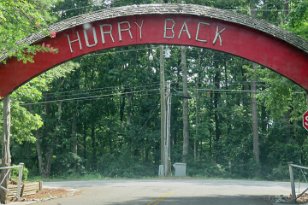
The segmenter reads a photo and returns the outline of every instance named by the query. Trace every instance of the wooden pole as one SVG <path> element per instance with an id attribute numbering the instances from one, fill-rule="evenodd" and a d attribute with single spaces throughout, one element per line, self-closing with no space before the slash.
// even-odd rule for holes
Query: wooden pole
<path id="1" fill-rule="evenodd" d="M 3 100 L 3 133 L 2 152 L 2 166 L 10 166 L 11 164 L 10 144 L 11 126 L 11 102 L 10 97 L 5 97 Z"/>
<path id="2" fill-rule="evenodd" d="M 171 110 L 171 91 L 170 93 L 171 82 L 169 81 L 167 81 L 166 86 L 166 116 L 165 135 L 165 176 L 170 176 L 171 172 L 171 159 L 170 155 L 171 151 L 170 134 L 170 128 Z"/>
<path id="3" fill-rule="evenodd" d="M 291 190 L 292 194 L 291 197 L 291 201 L 292 203 L 296 203 L 296 195 L 295 188 L 294 175 L 293 170 L 292 163 L 289 163 L 289 172 L 290 176 Z"/>
<path id="4" fill-rule="evenodd" d="M 11 127 L 11 101 L 9 96 L 8 96 L 3 99 L 3 128 L 2 149 L 2 166 L 7 167 L 11 165 L 10 143 Z M 10 170 L 3 170 L 1 174 L 1 181 L 3 181 L 4 182 L 0 185 L 6 189 L 8 188 L 8 184 L 9 174 L 5 174 Z M 1 190 L 0 195 L 0 202 L 6 204 L 7 202 L 7 191 L 3 190 Z"/>
<path id="5" fill-rule="evenodd" d="M 164 48 L 162 44 L 160 47 L 160 95 L 161 113 L 161 165 L 165 165 L 165 148 L 164 144 L 165 138 L 165 134 L 166 116 L 166 112 L 165 93 L 165 82 L 164 59 Z"/>
<path id="6" fill-rule="evenodd" d="M 20 163 L 19 166 L 19 170 L 18 168 L 19 172 L 18 178 L 17 191 L 16 196 L 17 200 L 19 200 L 21 196 L 22 185 L 22 181 L 23 173 L 24 163 Z"/>

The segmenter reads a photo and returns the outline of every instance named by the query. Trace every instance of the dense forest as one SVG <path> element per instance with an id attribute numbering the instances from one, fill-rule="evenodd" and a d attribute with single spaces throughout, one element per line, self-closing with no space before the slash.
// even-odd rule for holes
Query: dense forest
<path id="1" fill-rule="evenodd" d="M 12 140 L 11 147 L 12 163 L 24 162 L 31 176 L 58 177 L 93 175 L 105 177 L 134 177 L 157 176 L 159 166 L 161 162 L 161 109 L 160 105 L 161 67 L 162 56 L 164 63 L 164 79 L 171 81 L 171 163 L 186 161 L 188 175 L 193 176 L 280 179 L 288 177 L 287 163 L 291 161 L 298 164 L 308 165 L 308 144 L 307 131 L 302 128 L 301 118 L 308 105 L 307 93 L 303 89 L 281 76 L 261 66 L 240 58 L 211 50 L 192 47 L 145 45 L 112 49 L 87 55 L 61 65 L 27 83 L 11 94 L 12 106 Z M 133 4 L 152 3 L 190 3 L 230 10 L 264 20 L 296 34 L 308 40 L 308 0 L 188 0 L 184 1 L 126 0 L 63 0 L 61 1 L 28 1 L 29 5 L 27 12 L 34 10 L 32 18 L 44 20 L 39 24 L 43 27 L 51 23 L 77 15 L 101 9 Z M 17 41 L 35 31 L 36 27 L 19 28 L 15 20 L 28 21 L 27 17 L 9 18 L 5 16 L 3 10 L 13 10 L 15 6 L 4 0 L 0 5 L 0 19 L 6 18 L 7 28 L 0 28 L 0 36 L 19 29 L 24 33 L 17 33 L 14 38 L 0 42 L 0 50 L 6 50 Z M 22 52 L 10 53 L 26 61 L 32 60 L 27 56 L 22 56 Z"/>

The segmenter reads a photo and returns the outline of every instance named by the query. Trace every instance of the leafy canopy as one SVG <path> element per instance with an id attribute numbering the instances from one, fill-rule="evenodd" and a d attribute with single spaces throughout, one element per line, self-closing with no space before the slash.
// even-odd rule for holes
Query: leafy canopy
<path id="1" fill-rule="evenodd" d="M 1 0 L 0 3 L 0 53 L 9 57 L 17 57 L 18 60 L 22 60 L 24 62 L 32 61 L 32 56 L 38 51 L 48 51 L 48 49 L 41 46 L 32 46 L 20 41 L 31 34 L 35 33 L 40 31 L 47 32 L 47 25 L 54 21 L 56 19 L 48 12 L 58 0 Z"/>

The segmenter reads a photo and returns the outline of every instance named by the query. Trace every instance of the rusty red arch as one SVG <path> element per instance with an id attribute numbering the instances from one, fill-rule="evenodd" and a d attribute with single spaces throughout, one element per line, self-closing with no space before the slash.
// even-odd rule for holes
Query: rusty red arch
<path id="1" fill-rule="evenodd" d="M 55 66 L 77 57 L 100 50 L 124 46 L 150 44 L 170 44 L 202 47 L 224 52 L 247 59 L 267 67 L 293 81 L 308 91 L 308 42 L 290 33 L 268 23 L 228 11 L 198 5 L 180 4 L 151 4 L 149 5 L 136 5 L 102 10 L 74 17 L 57 23 L 49 27 L 50 35 L 43 33 L 34 34 L 22 42 L 32 44 L 41 44 L 57 49 L 58 53 L 38 53 L 34 58 L 34 63 L 23 64 L 15 59 L 7 59 L 7 64 L 0 64 L 0 99 L 4 97 L 29 80 Z M 6 59 L 3 55 L 0 60 Z"/>

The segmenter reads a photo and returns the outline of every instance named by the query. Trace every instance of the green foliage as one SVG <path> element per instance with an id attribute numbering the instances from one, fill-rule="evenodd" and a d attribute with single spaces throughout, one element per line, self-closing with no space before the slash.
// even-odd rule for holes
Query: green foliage
<path id="1" fill-rule="evenodd" d="M 14 56 L 19 60 L 26 62 L 33 62 L 32 58 L 35 53 L 40 52 L 48 52 L 50 49 L 40 46 L 31 46 L 21 42 L 21 40 L 30 35 L 36 32 L 41 31 L 48 33 L 46 29 L 48 24 L 56 19 L 48 12 L 53 5 L 57 2 L 57 0 L 47 1 L 43 0 L 35 1 L 20 0 L 16 1 L 10 0 L 2 0 L 0 3 L 0 17 L 1 21 L 0 28 L 0 34 L 1 38 L 0 45 L 0 50 L 2 54 L 5 53 L 10 57 Z"/>
<path id="2" fill-rule="evenodd" d="M 284 180 L 289 179 L 289 175 L 288 166 L 285 164 L 280 164 L 276 167 L 272 168 L 272 170 L 268 172 L 267 171 L 266 179 L 270 179 L 269 180 L 273 179 L 280 180 Z"/>
<path id="3" fill-rule="evenodd" d="M 82 158 L 75 154 L 70 152 L 69 152 L 54 158 L 54 163 L 53 165 L 55 172 L 52 174 L 57 175 L 65 175 L 69 176 L 75 174 L 77 174 L 81 176 L 85 174 L 85 168 L 83 164 Z M 65 173 L 63 173 L 63 170 L 65 170 Z"/>
<path id="4" fill-rule="evenodd" d="M 290 117 L 290 121 L 297 121 L 301 119 L 301 116 L 306 106 L 306 93 L 299 87 L 285 78 L 282 77 L 274 73 L 264 69 L 260 69 L 258 72 L 259 78 L 269 86 L 261 91 L 258 95 L 258 99 L 262 102 L 264 102 L 264 104 L 267 109 L 275 119 L 281 118 L 284 115 L 289 112 L 291 116 Z"/>
<path id="5" fill-rule="evenodd" d="M 24 106 L 24 102 L 33 103 L 37 102 L 43 98 L 43 92 L 50 90 L 51 83 L 64 77 L 75 70 L 78 66 L 78 64 L 71 62 L 69 62 L 51 70 L 29 82 L 19 88 L 11 95 L 12 101 L 12 140 L 20 144 L 24 142 L 30 142 L 34 143 L 36 141 L 36 137 L 34 136 L 34 132 L 43 126 L 43 121 L 40 115 L 39 115 L 29 108 Z"/>
<path id="6" fill-rule="evenodd" d="M 93 175 L 99 177 L 140 177 L 157 175 L 160 158 L 159 51 L 159 47 L 152 45 L 111 49 L 82 57 L 51 70 L 21 87 L 12 95 L 13 103 L 13 140 L 18 143 L 13 145 L 13 161 L 29 161 L 28 167 L 32 173 L 38 170 L 44 176 L 54 176 L 75 177 Z M 286 163 L 292 161 L 304 164 L 308 164 L 308 149 L 307 132 L 301 128 L 301 114 L 307 108 L 305 91 L 284 78 L 260 66 L 254 71 L 250 62 L 236 57 L 206 49 L 188 47 L 187 51 L 189 95 L 190 153 L 187 169 L 190 176 L 257 178 L 255 170 L 261 169 L 261 177 L 268 179 L 282 179 L 287 177 Z M 185 3 L 194 3 L 232 10 L 242 13 L 249 13 L 250 2 L 257 8 L 257 18 L 261 18 L 281 26 L 306 37 L 307 9 L 305 1 L 293 0 L 289 4 L 290 14 L 283 13 L 283 0 L 268 1 L 246 1 L 242 0 L 226 1 L 199 0 L 190 1 Z M 182 71 L 180 65 L 180 48 L 176 46 L 168 46 L 171 50 L 171 58 L 165 59 L 166 79 L 171 81 L 172 95 L 171 139 L 172 143 L 171 163 L 182 161 L 182 112 L 183 93 L 182 88 Z M 158 1 L 133 1 L 119 0 L 97 6 L 91 1 L 76 1 L 64 0 L 53 8 L 61 19 L 105 7 L 144 3 L 158 3 Z M 255 162 L 252 151 L 252 129 L 251 94 L 252 80 L 256 80 L 259 125 L 258 130 L 260 141 L 260 166 Z M 42 165 L 37 158 L 37 147 L 41 148 Z M 153 56 L 153 61 L 149 60 L 150 52 Z M 0 18 L 7 18 L 0 12 Z"/>
<path id="7" fill-rule="evenodd" d="M 212 161 L 207 161 L 203 162 L 199 162 L 193 163 L 188 164 L 187 174 L 190 176 L 203 177 L 219 177 L 221 178 L 229 176 L 229 172 L 228 172 L 227 168 L 222 165 L 216 163 Z"/>
<path id="8" fill-rule="evenodd" d="M 30 142 L 34 143 L 36 139 L 34 135 L 33 136 L 33 132 L 43 126 L 43 124 L 42 120 L 40 116 L 36 114 L 33 114 L 25 108 L 21 106 L 17 103 L 14 103 L 12 107 L 12 120 L 13 118 L 12 125 L 12 132 L 13 134 L 11 139 L 20 144 L 24 142 Z"/>
<path id="9" fill-rule="evenodd" d="M 11 171 L 11 176 L 12 180 L 16 181 L 17 183 L 19 176 L 19 168 L 13 168 Z M 22 179 L 23 181 L 27 181 L 28 179 L 29 172 L 28 168 L 24 166 L 22 172 Z M 12 165 L 15 166 L 17 165 Z"/>
<path id="10" fill-rule="evenodd" d="M 143 162 L 138 159 L 138 157 L 131 157 L 129 153 L 124 151 L 124 152 L 117 156 L 110 154 L 107 155 L 103 157 L 102 158 L 98 163 L 98 171 L 102 176 L 107 177 L 117 177 L 134 178 L 143 177 L 156 176 L 157 172 L 157 167 L 151 163 L 147 162 Z"/>
<path id="11" fill-rule="evenodd" d="M 299 35 L 307 40 L 308 38 L 308 1 L 303 0 L 301 1 L 297 1 L 292 4 L 292 7 L 293 5 L 294 9 L 292 9 L 289 15 L 289 21 L 287 25 L 287 28 L 291 30 L 293 32 Z"/>

